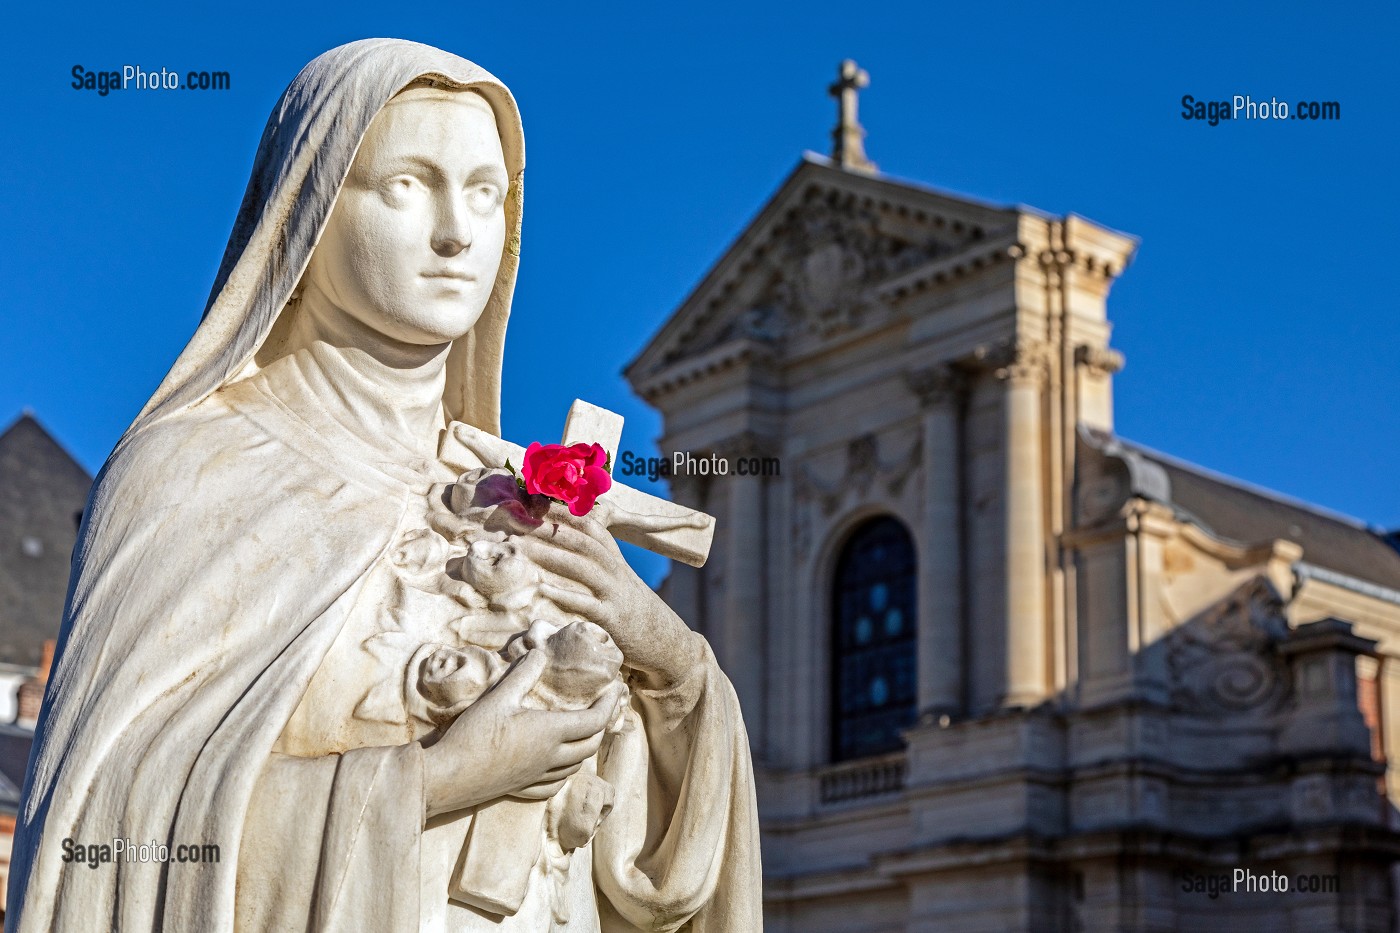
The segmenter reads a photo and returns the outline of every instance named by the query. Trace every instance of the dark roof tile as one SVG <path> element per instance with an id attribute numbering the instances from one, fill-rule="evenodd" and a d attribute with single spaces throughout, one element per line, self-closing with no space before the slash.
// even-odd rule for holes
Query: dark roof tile
<path id="1" fill-rule="evenodd" d="M 91 486 L 91 477 L 31 415 L 24 414 L 0 436 L 0 662 L 30 666 L 40 664 L 43 641 L 57 636 L 67 590 L 71 556 L 79 520 Z"/>

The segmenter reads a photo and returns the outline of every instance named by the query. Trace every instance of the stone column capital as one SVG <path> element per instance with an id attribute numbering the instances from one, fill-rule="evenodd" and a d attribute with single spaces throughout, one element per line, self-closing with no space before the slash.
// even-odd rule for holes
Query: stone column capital
<path id="1" fill-rule="evenodd" d="M 906 370 L 904 376 L 907 386 L 918 397 L 921 407 L 925 408 L 956 405 L 968 390 L 968 376 L 966 371 L 952 365 L 944 363 L 922 368 Z"/>
<path id="2" fill-rule="evenodd" d="M 1013 386 L 1039 386 L 1045 382 L 1050 371 L 1051 353 L 1049 345 L 1042 341 L 1019 341 L 1001 346 L 986 355 L 983 360 L 992 370 L 994 377 Z"/>
<path id="3" fill-rule="evenodd" d="M 1105 376 L 1112 375 L 1120 371 L 1124 367 L 1125 359 L 1121 352 L 1107 347 L 1097 347 L 1085 344 L 1075 348 L 1075 360 L 1078 365 L 1088 369 L 1096 375 Z"/>
<path id="4" fill-rule="evenodd" d="M 726 438 L 712 446 L 714 452 L 727 459 L 773 457 L 778 455 L 778 445 L 774 440 L 751 431 L 744 431 Z"/>

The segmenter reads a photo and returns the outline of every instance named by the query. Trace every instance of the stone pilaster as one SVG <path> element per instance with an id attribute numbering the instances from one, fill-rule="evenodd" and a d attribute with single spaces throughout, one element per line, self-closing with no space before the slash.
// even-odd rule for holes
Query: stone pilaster
<path id="1" fill-rule="evenodd" d="M 922 719 L 935 720 L 943 715 L 956 716 L 964 712 L 965 641 L 962 568 L 963 560 L 960 466 L 960 412 L 966 389 L 966 374 L 953 367 L 942 365 L 906 373 L 907 384 L 920 397 L 923 465 L 923 488 L 919 556 L 918 708 Z"/>
<path id="2" fill-rule="evenodd" d="M 753 749 L 757 753 L 764 747 L 766 644 L 766 587 L 767 560 L 765 479 L 761 476 L 741 475 L 732 470 L 728 475 L 711 480 L 712 486 L 726 488 L 726 505 L 724 510 L 726 559 L 723 619 L 713 626 L 712 643 L 718 648 L 717 657 L 738 695 Z M 769 456 L 773 453 L 757 436 L 745 433 L 720 444 L 716 451 L 733 465 L 741 458 Z"/>
<path id="3" fill-rule="evenodd" d="M 704 569 L 693 567 L 679 561 L 672 561 L 663 589 L 663 593 L 672 609 L 694 630 L 708 636 L 707 623 L 702 595 L 702 584 Z M 701 477 L 681 475 L 669 478 L 671 497 L 675 502 L 700 510 L 704 509 L 704 484 Z M 717 529 L 722 535 L 724 525 Z"/>
<path id="4" fill-rule="evenodd" d="M 1029 706 L 1040 702 L 1046 695 L 1049 647 L 1046 612 L 1045 524 L 1042 397 L 1047 372 L 1045 347 L 1032 343 L 1010 347 L 1004 363 L 993 374 L 1004 383 L 1005 475 L 1004 479 L 1005 617 L 1005 685 L 1002 706 Z"/>

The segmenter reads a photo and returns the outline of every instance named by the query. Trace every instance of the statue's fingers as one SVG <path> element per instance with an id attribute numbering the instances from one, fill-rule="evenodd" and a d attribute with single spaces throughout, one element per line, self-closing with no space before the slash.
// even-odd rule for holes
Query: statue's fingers
<path id="1" fill-rule="evenodd" d="M 600 731 L 594 735 L 584 739 L 564 742 L 559 747 L 556 759 L 559 765 L 580 763 L 596 754 L 600 747 L 605 733 Z"/>
<path id="2" fill-rule="evenodd" d="M 553 587 L 557 591 L 582 597 L 590 597 L 595 595 L 587 586 L 570 578 L 554 572 L 546 568 L 540 567 L 540 591 L 543 595 L 546 587 Z"/>
<path id="3" fill-rule="evenodd" d="M 539 540 L 548 541 L 567 550 L 583 553 L 595 560 L 602 560 L 605 553 L 597 539 L 587 532 L 573 525 L 556 522 L 546 522 L 527 536 Z"/>
<path id="4" fill-rule="evenodd" d="M 501 700 L 511 705 L 518 705 L 539 680 L 547 665 L 548 659 L 545 652 L 537 650 L 530 650 L 514 663 L 492 690 L 492 694 L 500 696 Z"/>
<path id="5" fill-rule="evenodd" d="M 509 796 L 527 800 L 546 800 L 556 795 L 565 783 L 565 779 L 557 779 L 535 784 L 521 789 Z"/>
<path id="6" fill-rule="evenodd" d="M 599 564 L 583 555 L 572 552 L 554 543 L 529 536 L 523 536 L 517 539 L 522 550 L 541 568 L 592 589 L 599 576 Z"/>
<path id="7" fill-rule="evenodd" d="M 596 500 L 592 509 L 582 517 L 573 514 L 566 505 L 551 501 L 546 520 L 574 529 L 598 542 L 603 543 L 610 538 L 604 519 L 610 514 L 610 507 L 605 500 Z"/>
<path id="8" fill-rule="evenodd" d="M 562 741 L 579 741 L 600 733 L 612 719 L 619 696 L 616 691 L 607 691 L 589 707 L 581 710 L 562 711 L 549 714 L 556 720 Z"/>
<path id="9" fill-rule="evenodd" d="M 594 595 L 601 597 L 602 593 L 595 593 L 594 589 L 588 583 L 568 577 L 543 567 L 535 566 L 539 571 L 539 581 L 540 587 L 550 586 L 559 588 L 567 593 L 573 593 L 587 597 Z"/>
<path id="10" fill-rule="evenodd" d="M 591 621 L 601 616 L 602 604 L 592 593 L 585 593 L 548 583 L 541 583 L 539 592 L 564 611 L 573 613 Z"/>
<path id="11" fill-rule="evenodd" d="M 587 756 L 583 757 L 565 764 L 561 764 L 545 772 L 544 779 L 552 781 L 561 781 L 571 776 L 579 770 Z"/>
<path id="12" fill-rule="evenodd" d="M 495 468 L 503 467 L 506 459 L 508 459 L 507 446 L 501 439 L 463 423 L 455 423 L 453 427 L 453 439 L 465 450 L 443 451 L 452 454 L 451 460 L 459 461 L 469 469 L 483 466 Z M 471 463 L 472 458 L 479 462 Z M 470 456 L 463 457 L 463 452 Z"/>
<path id="13" fill-rule="evenodd" d="M 629 694 L 626 685 L 620 680 L 616 680 L 590 705 L 589 710 L 603 714 L 602 722 L 604 729 L 616 716 L 620 705 Z"/>

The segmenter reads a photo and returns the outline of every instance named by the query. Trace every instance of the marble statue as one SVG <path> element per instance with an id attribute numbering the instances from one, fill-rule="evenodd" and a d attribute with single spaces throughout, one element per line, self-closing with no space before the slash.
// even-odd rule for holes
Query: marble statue
<path id="1" fill-rule="evenodd" d="M 499 437 L 501 359 L 520 253 L 524 148 L 518 109 L 506 86 L 471 62 L 417 43 L 378 39 L 342 45 L 311 62 L 284 92 L 268 123 L 209 303 L 191 341 L 100 471 L 79 535 L 65 617 L 17 822 L 6 930 L 38 930 L 729 931 L 761 930 L 758 828 L 749 748 L 736 696 L 708 647 L 623 562 L 615 535 L 698 565 L 707 551 L 713 520 L 616 484 L 583 516 L 516 485 L 520 448 Z M 620 418 L 577 402 L 564 438 L 615 450 Z M 83 864 L 65 858 L 65 840 L 82 847 L 125 840 L 169 855 Z"/>

